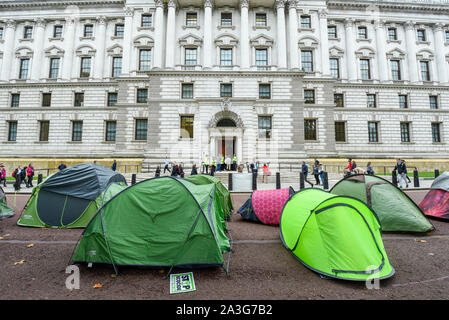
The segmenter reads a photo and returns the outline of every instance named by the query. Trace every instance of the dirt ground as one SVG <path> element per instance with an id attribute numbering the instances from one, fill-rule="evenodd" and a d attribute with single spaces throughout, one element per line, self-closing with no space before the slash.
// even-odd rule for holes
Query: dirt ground
<path id="1" fill-rule="evenodd" d="M 130 268 L 120 269 L 120 274 L 115 277 L 112 267 L 95 267 L 80 266 L 80 289 L 68 290 L 65 285 L 68 275 L 65 271 L 82 230 L 62 230 L 19 227 L 16 223 L 29 195 L 8 195 L 8 202 L 17 212 L 13 218 L 0 221 L 0 273 L 0 299 L 76 299 L 89 300 L 96 299 L 209 300 L 252 300 L 341 299 L 345 300 L 356 299 L 449 299 L 449 223 L 433 220 L 436 231 L 424 236 L 391 233 L 382 235 L 390 262 L 397 272 L 392 278 L 381 281 L 379 289 L 367 289 L 365 283 L 325 279 L 303 266 L 285 249 L 280 240 L 278 227 L 264 225 L 243 221 L 239 215 L 234 215 L 228 226 L 234 242 L 229 268 L 229 276 L 220 268 L 193 270 L 197 291 L 173 295 L 169 294 L 169 280 L 166 276 L 167 270 Z M 233 194 L 234 207 L 238 209 L 250 194 Z M 418 203 L 426 191 L 415 191 L 409 195 Z M 192 271 L 185 269 L 175 269 L 174 273 Z M 102 288 L 92 288 L 97 283 L 102 284 Z"/>

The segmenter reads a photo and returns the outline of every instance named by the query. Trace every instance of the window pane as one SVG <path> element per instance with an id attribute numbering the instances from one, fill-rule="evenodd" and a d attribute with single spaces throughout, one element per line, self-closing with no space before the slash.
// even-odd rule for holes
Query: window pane
<path id="1" fill-rule="evenodd" d="M 438 103 L 437 96 L 429 96 L 430 108 L 431 109 L 438 109 Z"/>
<path id="2" fill-rule="evenodd" d="M 151 69 L 151 50 L 149 49 L 141 49 L 139 53 L 139 70 L 142 71 L 150 71 Z"/>
<path id="3" fill-rule="evenodd" d="M 430 81 L 430 78 L 429 65 L 428 61 L 420 61 L 421 72 L 422 80 L 423 81 Z"/>
<path id="4" fill-rule="evenodd" d="M 313 72 L 313 60 L 312 51 L 301 51 L 301 56 L 302 68 L 304 72 Z"/>
<path id="5" fill-rule="evenodd" d="M 60 58 L 51 58 L 50 61 L 50 66 L 49 77 L 50 79 L 54 79 L 58 77 L 59 73 Z"/>
<path id="6" fill-rule="evenodd" d="M 304 90 L 304 99 L 306 104 L 314 104 L 315 102 L 315 94 L 314 96 L 315 91 L 313 90 Z"/>
<path id="7" fill-rule="evenodd" d="M 11 97 L 11 107 L 19 107 L 20 95 L 18 94 L 12 94 Z"/>
<path id="8" fill-rule="evenodd" d="M 400 61 L 396 60 L 391 60 L 391 66 L 392 76 L 393 80 L 401 80 L 400 63 Z"/>
<path id="9" fill-rule="evenodd" d="M 81 121 L 73 121 L 72 124 L 72 141 L 82 141 L 82 134 L 83 122 Z"/>
<path id="10" fill-rule="evenodd" d="M 301 16 L 300 20 L 301 26 L 301 28 L 311 28 L 311 20 L 310 16 Z"/>
<path id="11" fill-rule="evenodd" d="M 270 84 L 259 84 L 259 98 L 262 99 L 270 99 L 271 97 L 271 88 Z"/>
<path id="12" fill-rule="evenodd" d="M 329 62 L 330 64 L 330 70 L 331 76 L 338 79 L 339 77 L 339 59 L 337 58 L 330 58 Z"/>
<path id="13" fill-rule="evenodd" d="M 425 30 L 419 29 L 421 30 L 417 30 L 418 40 L 419 41 L 426 41 L 426 39 Z"/>
<path id="14" fill-rule="evenodd" d="M 82 78 L 86 78 L 90 77 L 91 65 L 91 58 L 89 57 L 85 57 L 81 59 L 81 66 L 80 77 Z"/>
<path id="15" fill-rule="evenodd" d="M 232 84 L 220 84 L 220 96 L 223 97 L 232 97 Z"/>
<path id="16" fill-rule="evenodd" d="M 399 95 L 399 105 L 401 109 L 409 108 L 408 107 L 407 95 Z"/>
<path id="17" fill-rule="evenodd" d="M 197 63 L 197 49 L 195 48 L 186 48 L 185 51 L 185 65 L 196 65 Z"/>
<path id="18" fill-rule="evenodd" d="M 409 130 L 410 126 L 409 123 L 405 122 L 404 122 L 400 124 L 401 134 L 401 142 L 410 142 L 410 134 Z"/>
<path id="19" fill-rule="evenodd" d="M 124 37 L 124 25 L 120 24 L 117 24 L 115 27 L 115 36 L 118 37 Z"/>
<path id="20" fill-rule="evenodd" d="M 271 138 L 272 123 L 272 117 L 270 116 L 259 116 L 258 119 L 258 129 L 259 135 L 258 133 L 259 138 L 267 138 L 267 139 Z"/>
<path id="21" fill-rule="evenodd" d="M 304 136 L 305 140 L 316 140 L 316 120 L 304 120 Z"/>
<path id="22" fill-rule="evenodd" d="M 193 84 L 182 84 L 182 98 L 185 99 L 193 99 Z"/>
<path id="23" fill-rule="evenodd" d="M 152 15 L 142 15 L 141 27 L 151 27 L 152 25 Z"/>
<path id="24" fill-rule="evenodd" d="M 346 141 L 345 126 L 346 123 L 344 122 L 335 122 L 335 140 L 338 142 L 344 142 Z"/>
<path id="25" fill-rule="evenodd" d="M 42 106 L 45 107 L 50 107 L 51 105 L 51 93 L 43 93 L 42 96 Z"/>
<path id="26" fill-rule="evenodd" d="M 137 92 L 137 103 L 147 103 L 148 93 L 148 89 L 138 89 Z"/>
<path id="27" fill-rule="evenodd" d="M 431 124 L 432 132 L 432 142 L 436 143 L 440 143 L 441 142 L 440 129 L 440 123 L 433 123 Z"/>
<path id="28" fill-rule="evenodd" d="M 397 30 L 394 28 L 389 28 L 388 30 L 388 34 L 389 40 L 397 40 Z"/>
<path id="29" fill-rule="evenodd" d="M 360 59 L 360 63 L 361 79 L 370 79 L 370 64 L 368 59 Z"/>
<path id="30" fill-rule="evenodd" d="M 184 138 L 193 138 L 193 130 L 194 120 L 194 116 L 181 116 L 181 137 Z"/>
<path id="31" fill-rule="evenodd" d="M 367 39 L 367 28 L 365 27 L 359 27 L 358 30 L 358 38 L 361 39 Z"/>
<path id="32" fill-rule="evenodd" d="M 376 108 L 376 95 L 374 94 L 367 94 L 367 107 L 370 108 Z"/>
<path id="33" fill-rule="evenodd" d="M 84 28 L 84 37 L 93 37 L 93 25 L 85 25 Z"/>
<path id="34" fill-rule="evenodd" d="M 28 59 L 21 59 L 20 62 L 20 68 L 19 79 L 26 79 L 28 75 L 29 64 L 30 60 Z"/>
<path id="35" fill-rule="evenodd" d="M 114 57 L 113 60 L 112 73 L 112 77 L 118 77 L 121 75 L 122 69 L 122 57 Z"/>
<path id="36" fill-rule="evenodd" d="M 8 141 L 16 141 L 17 131 L 17 121 L 9 121 L 8 136 Z"/>
<path id="37" fill-rule="evenodd" d="M 344 98 L 343 94 L 334 94 L 334 102 L 336 105 L 336 107 L 344 107 Z"/>
<path id="38" fill-rule="evenodd" d="M 145 140 L 147 139 L 148 121 L 147 119 L 136 119 L 135 140 Z"/>
<path id="39" fill-rule="evenodd" d="M 256 49 L 256 66 L 267 66 L 268 64 L 268 53 L 267 49 Z"/>
<path id="40" fill-rule="evenodd" d="M 368 122 L 368 128 L 369 138 L 369 142 L 378 142 L 378 129 L 377 131 L 378 126 L 377 122 Z"/>
<path id="41" fill-rule="evenodd" d="M 337 27 L 335 26 L 329 26 L 328 29 L 328 37 L 329 39 L 333 39 L 337 38 Z"/>
<path id="42" fill-rule="evenodd" d="M 256 26 L 265 26 L 267 25 L 267 21 L 266 14 L 264 13 L 257 13 L 256 16 Z"/>
<path id="43" fill-rule="evenodd" d="M 232 14 L 230 13 L 222 13 L 221 16 L 221 25 L 224 26 L 232 26 Z"/>
<path id="44" fill-rule="evenodd" d="M 197 13 L 187 13 L 186 16 L 186 25 L 189 26 L 196 26 L 197 24 Z"/>
<path id="45" fill-rule="evenodd" d="M 62 33 L 63 27 L 61 26 L 55 26 L 54 29 L 54 38 L 60 38 L 62 37 Z"/>
<path id="46" fill-rule="evenodd" d="M 40 126 L 39 141 L 48 141 L 49 139 L 49 121 L 40 121 Z"/>
<path id="47" fill-rule="evenodd" d="M 106 121 L 106 132 L 105 141 L 115 141 L 116 139 L 116 121 Z"/>
<path id="48" fill-rule="evenodd" d="M 220 49 L 220 64 L 223 66 L 232 66 L 232 49 L 228 48 L 224 49 Z"/>
<path id="49" fill-rule="evenodd" d="M 108 94 L 108 104 L 106 105 L 111 106 L 115 106 L 117 104 L 118 94 L 116 93 L 111 93 L 113 92 L 109 93 Z"/>
<path id="50" fill-rule="evenodd" d="M 30 39 L 32 38 L 32 34 L 33 28 L 31 27 L 25 27 L 24 30 L 24 39 Z"/>
<path id="51" fill-rule="evenodd" d="M 74 104 L 75 107 L 83 106 L 84 102 L 84 93 L 75 93 L 75 97 Z"/>

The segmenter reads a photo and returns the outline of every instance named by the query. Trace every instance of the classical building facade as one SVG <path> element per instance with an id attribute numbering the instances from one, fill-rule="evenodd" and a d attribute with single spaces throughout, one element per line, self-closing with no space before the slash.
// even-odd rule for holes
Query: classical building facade
<path id="1" fill-rule="evenodd" d="M 387 0 L 383 1 L 307 0 L 16 0 L 0 2 L 0 157 L 43 157 L 142 158 L 144 163 L 155 165 L 168 158 L 189 163 L 199 163 L 204 157 L 237 156 L 239 162 L 262 161 L 294 163 L 306 158 L 321 157 L 449 157 L 449 2 L 442 0 Z"/>

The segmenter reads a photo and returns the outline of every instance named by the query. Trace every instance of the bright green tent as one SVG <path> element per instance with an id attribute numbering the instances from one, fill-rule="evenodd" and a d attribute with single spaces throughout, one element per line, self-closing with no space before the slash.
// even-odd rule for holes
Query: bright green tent
<path id="1" fill-rule="evenodd" d="M 7 205 L 6 195 L 3 189 L 0 186 L 0 220 L 12 217 L 14 214 L 14 210 Z"/>
<path id="2" fill-rule="evenodd" d="M 111 170 L 103 166 L 91 164 L 80 164 L 65 169 L 50 176 L 34 188 L 30 197 L 20 218 L 17 222 L 18 226 L 39 227 L 64 228 L 84 228 L 90 221 L 104 201 L 108 200 L 112 196 L 126 187 L 126 180 L 122 175 Z"/>
<path id="3" fill-rule="evenodd" d="M 382 242 L 379 222 L 374 212 L 364 203 L 354 198 L 335 195 L 316 188 L 302 189 L 287 201 L 282 213 L 280 227 L 281 239 L 287 249 L 302 263 L 307 267 L 325 276 L 339 279 L 364 281 L 370 279 L 382 279 L 390 277 L 394 274 L 394 269 L 390 264 Z"/>
<path id="4" fill-rule="evenodd" d="M 159 177 L 142 181 L 121 191 L 101 207 L 84 231 L 72 259 L 74 263 L 104 263 L 116 266 L 185 267 L 223 266 L 223 253 L 230 250 L 230 243 L 227 237 L 221 204 L 218 195 L 217 186 L 213 184 L 197 185 L 189 181 L 172 177 Z"/>
<path id="5" fill-rule="evenodd" d="M 370 206 L 378 216 L 382 227 L 382 231 L 395 232 L 404 232 L 423 233 L 431 231 L 435 228 L 427 219 L 421 210 L 405 193 L 385 179 L 375 176 L 358 174 L 360 175 L 353 175 L 339 181 L 329 192 L 339 195 L 352 196 L 364 202 Z"/>
<path id="6" fill-rule="evenodd" d="M 217 185 L 218 195 L 220 199 L 222 206 L 224 210 L 225 218 L 227 219 L 231 217 L 231 213 L 234 208 L 232 202 L 230 194 L 228 190 L 222 183 L 218 178 L 208 175 L 192 175 L 186 178 L 186 179 L 196 184 L 208 184 L 213 183 Z"/>

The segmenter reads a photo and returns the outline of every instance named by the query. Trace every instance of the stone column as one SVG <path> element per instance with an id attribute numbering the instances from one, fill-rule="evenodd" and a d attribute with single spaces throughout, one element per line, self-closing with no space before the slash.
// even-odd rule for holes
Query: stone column
<path id="1" fill-rule="evenodd" d="M 35 43 L 31 73 L 31 79 L 34 81 L 38 81 L 40 78 L 41 70 L 45 64 L 44 65 L 43 56 L 44 35 L 45 31 L 45 20 L 40 18 L 35 20 L 35 30 L 34 43 Z"/>
<path id="2" fill-rule="evenodd" d="M 176 28 L 176 4 L 175 0 L 168 0 L 167 4 L 168 8 L 167 20 L 166 47 L 166 62 L 165 64 L 166 68 L 173 69 L 175 64 L 175 48 L 176 36 L 175 32 Z"/>
<path id="3" fill-rule="evenodd" d="M 95 64 L 94 75 L 94 79 L 102 79 L 104 76 L 104 70 L 105 52 L 106 30 L 106 26 L 107 22 L 105 16 L 100 16 L 102 17 L 97 18 L 98 25 L 98 29 L 97 34 L 95 41 L 96 51 L 96 55 L 94 63 Z"/>
<path id="4" fill-rule="evenodd" d="M 204 19 L 204 40 L 203 63 L 203 69 L 209 69 L 212 67 L 213 51 L 212 28 L 213 30 L 212 19 L 212 9 L 213 5 L 212 0 L 205 0 L 204 5 L 205 18 Z"/>
<path id="5" fill-rule="evenodd" d="M 286 39 L 285 20 L 285 13 L 284 9 L 285 5 L 285 0 L 276 0 L 276 4 L 275 4 L 277 12 L 277 53 L 277 63 L 278 69 L 286 69 L 287 67 Z"/>
<path id="6" fill-rule="evenodd" d="M 409 82 L 419 82 L 418 69 L 416 55 L 416 42 L 414 22 L 409 21 L 405 23 L 406 37 L 407 58 L 408 66 Z"/>
<path id="7" fill-rule="evenodd" d="M 155 35 L 154 44 L 153 67 L 158 68 L 163 68 L 163 60 L 164 42 L 163 38 L 164 34 L 164 11 L 163 7 L 164 3 L 163 0 L 155 0 L 156 9 L 155 14 Z"/>
<path id="8" fill-rule="evenodd" d="M 75 17 L 67 17 L 65 21 L 65 30 L 66 28 L 64 39 L 64 59 L 62 69 L 62 78 L 65 80 L 70 80 L 72 76 L 72 70 L 74 63 L 73 58 L 73 54 L 75 42 L 75 30 L 77 21 Z"/>
<path id="9" fill-rule="evenodd" d="M 16 22 L 13 20 L 7 20 L 6 25 L 4 39 L 5 39 L 3 57 L 2 66 L 0 76 L 1 81 L 10 81 L 11 66 L 13 61 L 13 55 L 15 38 L 15 34 Z"/>
<path id="10" fill-rule="evenodd" d="M 345 31 L 346 53 L 346 63 L 348 71 L 348 80 L 353 81 L 357 80 L 357 60 L 355 54 L 355 50 L 354 39 L 355 35 L 353 33 L 353 29 L 354 21 L 351 17 L 345 20 Z"/>
<path id="11" fill-rule="evenodd" d="M 122 69 L 122 75 L 129 75 L 130 69 L 131 59 L 133 59 L 132 54 L 132 41 L 133 27 L 133 23 L 134 9 L 130 7 L 125 7 L 125 16 L 124 33 L 123 46 Z"/>
<path id="12" fill-rule="evenodd" d="M 299 56 L 298 39 L 297 35 L 298 31 L 298 25 L 297 4 L 297 0 L 288 0 L 289 12 L 289 40 L 290 62 L 290 69 L 300 69 L 299 60 Z"/>
<path id="13" fill-rule="evenodd" d="M 385 81 L 389 80 L 388 73 L 388 69 L 389 71 L 386 55 L 386 49 L 385 47 L 386 43 L 385 34 L 384 21 L 377 20 L 374 25 L 376 32 L 377 59 L 378 63 L 379 75 L 379 81 Z"/>
<path id="14" fill-rule="evenodd" d="M 438 72 L 438 76 L 440 83 L 448 83 L 448 76 L 447 72 L 448 72 L 447 64 L 444 52 L 445 52 L 444 44 L 444 40 L 443 23 L 437 23 L 434 27 L 434 41 L 435 47 L 436 65 Z"/>
<path id="15" fill-rule="evenodd" d="M 328 12 L 326 10 L 322 9 L 323 10 L 319 10 L 318 14 L 319 18 L 320 36 L 320 46 L 322 66 L 322 74 L 326 76 L 330 76 L 329 54 L 328 33 L 328 29 L 327 16 Z"/>
<path id="16" fill-rule="evenodd" d="M 249 69 L 250 65 L 250 57 L 249 38 L 248 23 L 249 25 L 248 16 L 249 0 L 240 0 L 241 16 L 241 21 L 240 26 L 241 30 L 240 43 L 240 48 L 241 56 L 240 67 L 243 71 Z"/>

